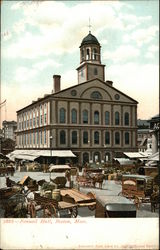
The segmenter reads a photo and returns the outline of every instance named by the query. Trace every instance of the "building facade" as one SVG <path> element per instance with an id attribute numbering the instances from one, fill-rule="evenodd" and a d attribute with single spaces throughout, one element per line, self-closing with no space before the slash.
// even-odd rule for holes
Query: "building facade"
<path id="1" fill-rule="evenodd" d="M 70 149 L 77 157 L 77 163 L 82 164 L 85 162 L 105 162 L 112 161 L 113 157 L 124 151 L 137 151 L 137 101 L 128 96 L 117 89 L 113 87 L 113 82 L 109 81 L 105 81 L 104 69 L 105 65 L 101 64 L 101 47 L 96 37 L 89 33 L 82 41 L 80 48 L 80 65 L 77 69 L 78 77 L 78 84 L 66 89 L 61 90 L 61 76 L 57 75 L 53 75 L 53 89 L 52 94 L 46 95 L 42 98 L 39 98 L 26 107 L 17 112 L 17 149 L 52 149 L 59 150 Z"/>
<path id="2" fill-rule="evenodd" d="M 11 140 L 16 141 L 16 137 L 17 123 L 16 121 L 6 121 L 6 120 L 2 122 L 2 127 L 4 138 L 5 139 L 13 139 Z"/>

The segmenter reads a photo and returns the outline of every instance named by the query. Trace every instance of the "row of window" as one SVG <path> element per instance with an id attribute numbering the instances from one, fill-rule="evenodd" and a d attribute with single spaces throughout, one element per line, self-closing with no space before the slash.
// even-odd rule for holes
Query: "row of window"
<path id="1" fill-rule="evenodd" d="M 60 144 L 66 144 L 66 131 L 62 130 L 60 132 Z M 72 135 L 71 136 L 72 140 L 72 144 L 77 144 L 78 142 L 78 132 L 76 131 L 72 131 Z M 111 143 L 111 139 L 110 132 L 106 131 L 105 133 L 105 137 L 104 141 L 105 145 L 107 145 Z M 84 131 L 83 134 L 83 144 L 89 144 L 89 133 L 88 131 Z M 100 142 L 100 133 L 97 131 L 95 131 L 94 134 L 94 144 L 97 144 L 97 146 Z M 118 145 L 121 143 L 120 140 L 120 132 L 115 132 L 114 141 L 115 144 Z M 124 141 L 127 146 L 130 143 L 130 139 L 129 132 L 125 132 L 124 135 Z"/>
<path id="2" fill-rule="evenodd" d="M 36 117 L 34 116 L 32 120 L 32 116 L 30 119 L 21 121 L 21 123 L 19 120 L 18 125 L 19 130 L 23 129 L 27 129 L 37 127 L 42 125 L 46 125 L 47 123 L 47 115 L 45 112 L 44 116 L 42 113 L 41 115 Z"/>
<path id="3" fill-rule="evenodd" d="M 66 110 L 63 108 L 61 108 L 59 112 L 59 118 L 60 123 L 66 123 Z M 82 115 L 82 120 L 83 124 L 88 124 L 89 122 L 89 115 L 88 110 L 83 110 Z M 72 109 L 71 112 L 71 121 L 74 125 L 75 124 L 78 122 L 77 119 L 77 111 L 76 109 Z M 94 124 L 100 124 L 100 116 L 99 111 L 96 111 L 95 110 L 93 120 L 94 118 Z M 116 125 L 120 125 L 120 114 L 119 112 L 115 112 L 114 120 L 115 124 Z M 105 125 L 109 125 L 110 123 L 110 113 L 111 112 L 107 111 L 105 113 Z M 130 113 L 126 112 L 124 114 L 124 125 L 128 126 L 129 124 L 129 114 Z"/>
<path id="4" fill-rule="evenodd" d="M 47 143 L 47 134 L 45 130 L 42 133 L 42 131 L 34 133 L 19 135 L 19 145 L 30 145 L 34 144 L 32 145 L 38 144 L 36 145 L 40 144 L 42 145 L 42 144 L 46 145 Z"/>

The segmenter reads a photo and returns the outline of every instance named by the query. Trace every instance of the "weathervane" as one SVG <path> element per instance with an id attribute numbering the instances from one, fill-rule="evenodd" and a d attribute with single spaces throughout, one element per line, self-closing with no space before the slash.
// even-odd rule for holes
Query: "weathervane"
<path id="1" fill-rule="evenodd" d="M 89 29 L 89 33 L 91 33 L 91 29 L 90 28 L 92 27 L 90 23 L 90 16 L 89 19 L 89 26 L 88 24 Z"/>

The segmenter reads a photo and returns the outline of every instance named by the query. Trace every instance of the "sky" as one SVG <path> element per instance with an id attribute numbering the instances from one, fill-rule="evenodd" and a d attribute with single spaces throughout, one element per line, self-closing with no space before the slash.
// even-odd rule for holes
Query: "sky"
<path id="1" fill-rule="evenodd" d="M 91 26 L 91 33 L 97 38 L 101 45 L 101 54 L 102 64 L 106 64 L 105 80 L 109 80 L 113 81 L 113 86 L 139 102 L 137 113 L 139 119 L 148 119 L 159 113 L 159 24 L 159 0 L 111 1 L 35 1 L 7 1 L 3 0 L 1 4 L 1 102 L 6 101 L 6 105 L 1 107 L 1 112 L 2 120 L 16 120 L 16 111 L 28 105 L 34 100 L 52 92 L 53 86 L 53 74 L 61 75 L 61 90 L 77 84 L 77 73 L 76 69 L 80 63 L 80 54 L 79 47 L 84 37 L 88 35 L 89 31 L 89 18 Z"/>

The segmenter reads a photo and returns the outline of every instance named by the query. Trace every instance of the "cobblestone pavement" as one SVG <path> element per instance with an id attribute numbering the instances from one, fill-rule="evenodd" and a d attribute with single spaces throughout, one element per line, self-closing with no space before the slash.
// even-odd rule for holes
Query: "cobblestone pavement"
<path id="1" fill-rule="evenodd" d="M 88 187 L 80 187 L 80 191 L 86 193 L 91 192 L 95 194 L 96 195 L 108 196 L 109 195 L 118 195 L 119 192 L 121 192 L 121 184 L 112 180 L 106 180 L 103 184 L 103 185 L 102 189 L 98 189 L 100 188 L 96 186 L 96 188 Z M 16 182 L 20 180 L 25 176 L 29 176 L 34 179 L 39 180 L 44 179 L 47 181 L 49 181 L 50 174 L 49 173 L 37 172 L 20 172 L 16 171 L 14 175 L 15 176 L 10 176 L 10 179 L 16 181 Z M 151 212 L 151 207 L 150 203 L 142 203 L 137 211 L 137 217 L 145 217 L 143 218 L 150 217 L 159 217 L 159 209 L 156 209 L 156 212 Z M 83 208 L 79 208 L 78 210 L 79 212 L 78 217 L 81 217 L 94 218 L 95 214 L 95 211 L 90 211 L 87 206 Z M 5 181 L 5 177 L 0 177 L 0 188 L 4 187 L 6 186 Z M 52 178 L 53 178 L 59 175 L 64 176 L 64 173 L 60 174 L 56 173 L 52 174 Z M 0 210 L 0 218 L 4 218 L 3 212 L 4 211 Z"/>

